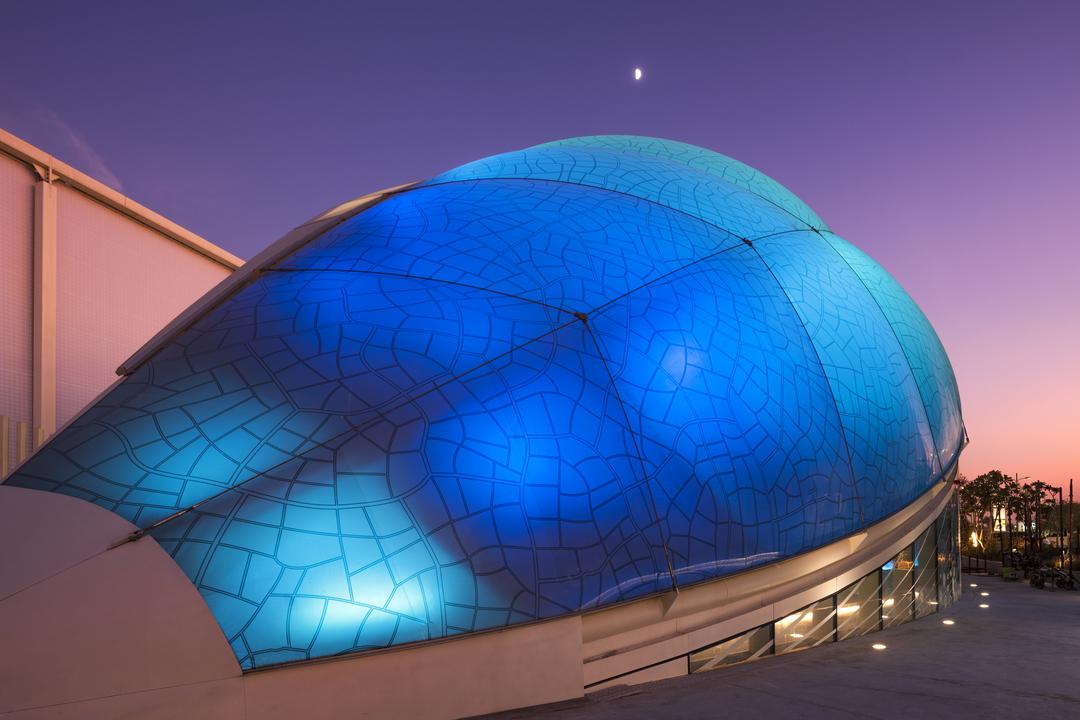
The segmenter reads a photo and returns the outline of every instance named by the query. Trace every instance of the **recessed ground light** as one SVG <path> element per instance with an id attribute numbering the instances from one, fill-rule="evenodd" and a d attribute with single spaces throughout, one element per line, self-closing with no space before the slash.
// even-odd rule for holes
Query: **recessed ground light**
<path id="1" fill-rule="evenodd" d="M 985 603 L 983 603 L 979 605 L 979 607 L 984 609 L 989 608 L 989 605 Z"/>
<path id="2" fill-rule="evenodd" d="M 791 636 L 793 638 L 800 639 L 804 637 L 804 635 L 799 633 L 792 633 Z"/>
<path id="3" fill-rule="evenodd" d="M 946 625 L 950 626 L 955 624 L 955 620 L 947 619 L 942 621 L 943 624 Z"/>
<path id="4" fill-rule="evenodd" d="M 886 649 L 887 645 L 880 643 L 876 643 L 871 646 L 873 650 L 882 650 Z"/>
<path id="5" fill-rule="evenodd" d="M 984 597 L 990 596 L 989 595 L 989 593 L 984 591 L 979 593 L 981 594 L 980 595 Z"/>
<path id="6" fill-rule="evenodd" d="M 979 586 L 975 583 L 972 583 L 971 582 L 970 587 L 974 588 Z"/>
<path id="7" fill-rule="evenodd" d="M 937 606 L 939 603 L 936 601 L 929 601 L 929 604 L 935 606 Z"/>

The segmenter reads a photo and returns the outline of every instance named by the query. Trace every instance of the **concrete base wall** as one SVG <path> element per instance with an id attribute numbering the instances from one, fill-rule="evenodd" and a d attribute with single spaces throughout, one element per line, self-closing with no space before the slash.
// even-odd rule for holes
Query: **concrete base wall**
<path id="1" fill-rule="evenodd" d="M 548 622 L 416 647 L 252 673 L 244 676 L 248 718 L 304 718 L 310 720 L 337 718 L 404 718 L 423 720 L 483 714 L 511 708 L 575 698 L 582 696 L 581 627 L 580 615 Z"/>

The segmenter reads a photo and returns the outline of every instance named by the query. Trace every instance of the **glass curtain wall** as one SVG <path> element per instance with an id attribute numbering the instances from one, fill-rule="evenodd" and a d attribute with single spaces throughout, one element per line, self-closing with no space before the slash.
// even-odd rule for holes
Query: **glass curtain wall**
<path id="1" fill-rule="evenodd" d="M 881 621 L 880 582 L 880 571 L 875 571 L 843 589 L 837 596 L 837 619 L 839 640 L 865 635 L 879 630 Z"/>
<path id="2" fill-rule="evenodd" d="M 959 599 L 961 583 L 959 564 L 959 516 L 957 499 L 955 494 L 936 523 L 937 537 L 936 541 L 938 590 L 940 606 L 945 607 Z"/>
<path id="3" fill-rule="evenodd" d="M 771 654 L 773 649 L 772 624 L 756 628 L 691 654 L 689 658 L 690 673 L 705 671 L 724 665 L 728 665 L 755 659 L 767 654 Z"/>
<path id="4" fill-rule="evenodd" d="M 907 546 L 881 568 L 882 580 L 882 628 L 888 628 L 913 620 L 913 587 L 912 580 L 914 563 L 912 546 Z"/>
<path id="5" fill-rule="evenodd" d="M 924 617 L 936 611 L 938 606 L 936 531 L 935 526 L 931 526 L 917 539 L 914 545 L 914 568 L 913 572 L 914 598 L 914 613 L 916 618 Z"/>
<path id="6" fill-rule="evenodd" d="M 687 657 L 689 673 L 701 672 L 770 655 L 787 653 L 827 643 L 865 635 L 934 613 L 950 605 L 960 597 L 958 512 L 955 494 L 940 516 L 910 545 L 902 549 L 884 565 L 838 592 L 780 619 L 690 653 Z"/>
<path id="7" fill-rule="evenodd" d="M 779 620 L 774 623 L 775 653 L 779 654 L 799 650 L 833 641 L 835 632 L 834 622 L 835 612 L 835 596 L 831 596 L 823 600 L 808 606 Z"/>

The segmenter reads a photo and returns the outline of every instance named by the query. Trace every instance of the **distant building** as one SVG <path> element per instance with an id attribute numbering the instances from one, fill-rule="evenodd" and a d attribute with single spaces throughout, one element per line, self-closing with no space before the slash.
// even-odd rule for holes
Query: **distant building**
<path id="1" fill-rule="evenodd" d="M 11 134 L 0 130 L 0 479 L 116 380 L 116 368 L 186 307 L 242 264 L 240 259 Z"/>

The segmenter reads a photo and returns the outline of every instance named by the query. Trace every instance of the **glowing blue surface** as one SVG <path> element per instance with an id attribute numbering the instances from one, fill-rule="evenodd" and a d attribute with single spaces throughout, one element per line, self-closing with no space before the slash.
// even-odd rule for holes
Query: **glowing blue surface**
<path id="1" fill-rule="evenodd" d="M 955 459 L 964 439 L 958 396 L 949 362 L 929 323 L 904 291 L 872 260 L 828 231 L 815 214 L 782 186 L 736 161 L 690 146 L 647 138 L 597 137 L 563 141 L 476 162 L 385 200 L 311 241 L 199 319 L 45 446 L 7 482 L 86 498 L 149 529 L 198 587 L 245 668 L 436 638 L 565 614 L 729 573 L 818 547 L 896 511 L 925 491 Z"/>

